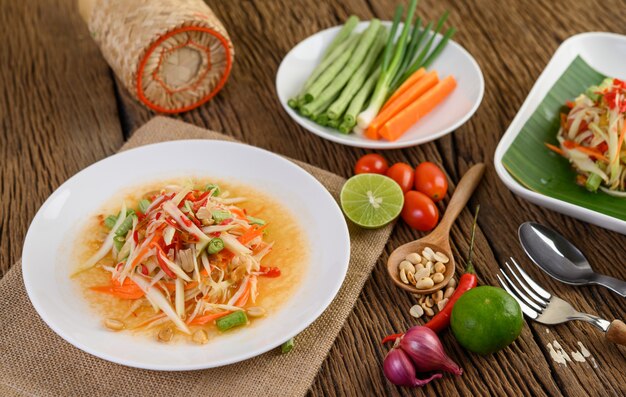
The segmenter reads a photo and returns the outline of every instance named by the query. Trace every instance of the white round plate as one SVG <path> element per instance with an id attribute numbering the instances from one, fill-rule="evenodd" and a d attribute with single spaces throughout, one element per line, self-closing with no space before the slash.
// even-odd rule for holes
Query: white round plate
<path id="1" fill-rule="evenodd" d="M 287 101 L 299 93 L 306 80 L 320 60 L 323 53 L 341 27 L 341 25 L 318 32 L 299 43 L 286 55 L 279 67 L 276 78 L 276 88 L 279 100 L 286 112 L 300 125 L 309 131 L 325 139 L 350 146 L 375 149 L 391 149 L 415 146 L 440 138 L 458 128 L 472 116 L 480 104 L 484 93 L 484 80 L 481 70 L 474 58 L 461 46 L 451 39 L 446 47 L 429 69 L 436 70 L 441 78 L 452 74 L 457 82 L 457 87 L 444 101 L 425 117 L 420 120 L 396 141 L 391 142 L 384 140 L 371 140 L 353 133 L 347 135 L 330 128 L 323 127 L 304 117 L 288 106 Z M 364 31 L 369 22 L 362 22 L 355 28 L 356 32 Z M 442 36 L 438 34 L 431 48 L 435 48 Z M 390 27 L 392 23 L 387 21 L 383 25 Z"/>
<path id="2" fill-rule="evenodd" d="M 347 270 L 350 252 L 349 234 L 343 214 L 329 192 L 311 175 L 290 161 L 264 150 L 241 144 L 221 141 L 187 140 L 149 145 L 120 153 L 93 164 L 68 180 L 47 199 L 34 218 L 28 231 L 23 248 L 23 277 L 30 300 L 42 319 L 60 336 L 78 348 L 101 358 L 128 366 L 157 370 L 190 370 L 221 366 L 254 357 L 280 345 L 305 329 L 327 308 L 340 288 Z M 152 338 L 127 332 L 111 332 L 102 327 L 102 318 L 89 306 L 75 282 L 69 276 L 72 264 L 71 253 L 79 231 L 88 217 L 92 216 L 119 191 L 152 182 L 176 177 L 213 177 L 253 187 L 274 197 L 299 218 L 310 244 L 324 249 L 310 249 L 310 262 L 295 292 L 279 309 L 250 327 L 223 334 L 202 346 L 186 342 L 162 344 Z"/>

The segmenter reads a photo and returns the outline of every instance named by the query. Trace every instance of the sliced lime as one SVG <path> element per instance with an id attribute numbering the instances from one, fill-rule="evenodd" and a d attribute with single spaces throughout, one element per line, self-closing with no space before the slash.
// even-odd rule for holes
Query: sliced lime
<path id="1" fill-rule="evenodd" d="M 399 185 L 391 179 L 385 176 L 377 174 L 359 174 L 349 179 L 344 185 L 340 194 L 340 200 L 342 208 L 345 214 L 351 221 L 360 226 L 366 228 L 376 228 L 384 226 L 396 218 L 400 213 L 402 209 L 404 201 L 403 193 Z"/>

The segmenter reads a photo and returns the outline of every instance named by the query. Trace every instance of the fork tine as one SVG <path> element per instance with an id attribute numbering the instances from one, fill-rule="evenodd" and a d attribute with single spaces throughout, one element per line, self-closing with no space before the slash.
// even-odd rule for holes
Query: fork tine
<path id="1" fill-rule="evenodd" d="M 517 269 L 527 284 L 532 289 L 540 296 L 545 300 L 549 300 L 552 296 L 551 294 L 537 284 L 518 264 L 512 256 L 510 259 Z"/>
<path id="2" fill-rule="evenodd" d="M 505 263 L 510 273 L 515 279 L 517 283 L 526 293 L 526 294 L 543 308 L 545 309 L 547 306 L 547 302 L 540 297 L 524 283 L 513 269 L 507 260 Z"/>
<path id="3" fill-rule="evenodd" d="M 517 297 L 515 293 L 511 290 L 505 281 L 501 278 L 499 274 L 495 274 L 501 286 L 517 301 L 521 308 L 524 313 L 525 314 L 529 317 L 533 319 L 535 319 L 538 317 L 538 313 L 529 307 L 522 301 Z"/>
<path id="4" fill-rule="evenodd" d="M 527 297 L 517 286 L 509 277 L 504 269 L 500 267 L 500 272 L 508 284 L 511 289 L 515 291 L 517 297 L 524 301 L 524 303 L 537 312 L 540 313 L 542 312 L 544 308 L 540 306 Z"/>

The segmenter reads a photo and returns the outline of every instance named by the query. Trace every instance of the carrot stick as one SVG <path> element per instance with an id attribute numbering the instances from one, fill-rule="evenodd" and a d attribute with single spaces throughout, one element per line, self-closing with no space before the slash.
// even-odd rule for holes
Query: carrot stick
<path id="1" fill-rule="evenodd" d="M 216 313 L 200 316 L 196 316 L 193 320 L 188 323 L 188 325 L 202 325 L 206 324 L 211 321 L 215 320 L 224 316 L 231 313 L 231 311 L 224 311 L 226 312 Z"/>
<path id="2" fill-rule="evenodd" d="M 250 293 L 250 288 L 251 284 L 249 280 L 247 281 L 244 291 L 234 304 L 234 306 L 243 307 L 241 306 L 245 305 L 249 297 Z"/>
<path id="3" fill-rule="evenodd" d="M 412 86 L 420 80 L 426 73 L 424 68 L 422 67 L 415 72 L 396 90 L 386 102 L 381 110 L 383 111 L 397 98 L 406 91 Z"/>
<path id="4" fill-rule="evenodd" d="M 379 132 L 382 136 L 390 141 L 396 140 L 421 118 L 430 112 L 450 94 L 456 86 L 456 81 L 452 76 L 448 76 L 415 101 L 410 104 L 383 125 Z"/>
<path id="5" fill-rule="evenodd" d="M 432 71 L 427 73 L 413 85 L 409 87 L 392 102 L 388 102 L 386 109 L 384 108 L 374 119 L 366 131 L 366 137 L 378 136 L 378 131 L 382 125 L 383 125 L 394 116 L 411 103 L 415 101 L 421 96 L 438 83 L 439 80 L 436 71 Z"/>
<path id="6" fill-rule="evenodd" d="M 562 156 L 564 156 L 564 153 L 561 148 L 546 142 L 545 145 L 547 148 L 556 153 Z"/>

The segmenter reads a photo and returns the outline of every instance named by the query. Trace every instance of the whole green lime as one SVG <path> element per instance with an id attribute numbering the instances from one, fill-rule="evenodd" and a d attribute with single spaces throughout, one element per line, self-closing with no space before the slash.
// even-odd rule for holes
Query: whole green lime
<path id="1" fill-rule="evenodd" d="M 521 309 L 517 301 L 503 289 L 490 286 L 481 286 L 465 292 L 454 305 L 451 315 L 451 328 L 455 337 L 462 346 L 468 350 L 483 355 L 490 354 L 502 349 L 514 341 L 520 335 L 523 324 L 523 317 Z"/>

